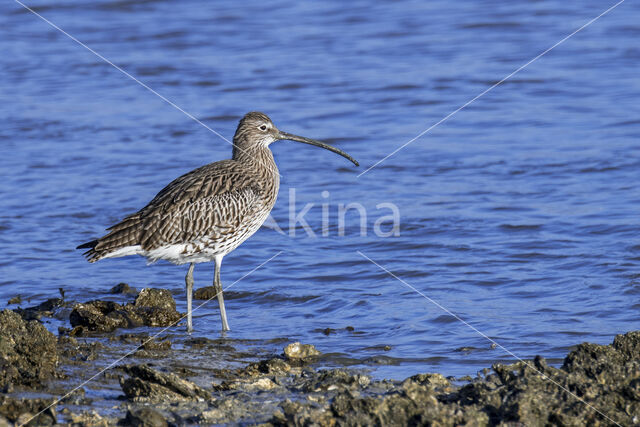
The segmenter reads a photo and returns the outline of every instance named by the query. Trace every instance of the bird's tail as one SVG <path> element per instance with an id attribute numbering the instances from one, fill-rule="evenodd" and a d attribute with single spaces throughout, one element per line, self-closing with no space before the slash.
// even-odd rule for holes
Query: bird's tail
<path id="1" fill-rule="evenodd" d="M 138 214 L 134 214 L 126 218 L 119 223 L 109 228 L 109 233 L 102 237 L 80 245 L 75 249 L 88 249 L 84 254 L 89 262 L 93 263 L 103 258 L 111 256 L 123 256 L 135 253 L 133 252 L 129 253 L 122 249 L 135 246 L 140 244 L 140 237 L 142 229 L 142 223 Z"/>

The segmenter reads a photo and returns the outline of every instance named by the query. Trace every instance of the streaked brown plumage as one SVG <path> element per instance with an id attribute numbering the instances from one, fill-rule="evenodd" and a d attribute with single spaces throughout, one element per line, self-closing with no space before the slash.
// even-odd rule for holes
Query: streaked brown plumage
<path id="1" fill-rule="evenodd" d="M 85 254 L 91 263 L 106 258 L 138 254 L 146 257 L 152 262 L 162 259 L 178 264 L 191 263 L 186 278 L 188 314 L 187 330 L 192 331 L 191 304 L 194 264 L 214 260 L 216 265 L 214 283 L 220 307 L 223 330 L 229 330 L 219 276 L 222 258 L 258 230 L 269 214 L 276 200 L 279 187 L 279 173 L 268 145 L 278 140 L 287 139 L 318 146 L 340 154 L 358 165 L 356 161 L 341 150 L 320 142 L 279 131 L 265 114 L 251 111 L 241 119 L 234 137 L 232 159 L 208 164 L 177 178 L 156 195 L 148 205 L 108 229 L 109 234 L 77 247 L 89 249 Z"/>

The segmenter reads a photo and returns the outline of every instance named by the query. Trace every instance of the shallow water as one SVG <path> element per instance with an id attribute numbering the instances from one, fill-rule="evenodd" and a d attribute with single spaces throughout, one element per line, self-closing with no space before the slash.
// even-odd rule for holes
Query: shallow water
<path id="1" fill-rule="evenodd" d="M 337 361 L 375 369 L 375 375 L 398 378 L 426 370 L 461 376 L 512 356 L 469 327 L 490 337 L 520 358 L 541 354 L 557 363 L 571 345 L 584 341 L 609 343 L 615 334 L 640 328 L 640 189 L 640 152 L 639 3 L 626 2 L 364 175 L 360 173 L 612 5 L 599 2 L 415 2 L 330 4 L 301 2 L 244 3 L 146 1 L 38 2 L 35 10 L 230 140 L 240 117 L 251 109 L 267 112 L 281 129 L 330 142 L 355 156 L 362 164 L 358 170 L 336 155 L 287 141 L 272 145 L 283 178 L 279 199 L 272 213 L 283 234 L 267 226 L 224 259 L 223 272 L 231 331 L 228 339 L 257 339 L 281 349 L 281 338 L 313 343 Z M 230 157 L 230 145 L 13 2 L 0 5 L 1 80 L 0 243 L 2 248 L 0 302 L 18 294 L 37 303 L 65 289 L 67 298 L 82 301 L 103 296 L 117 282 L 171 289 L 184 310 L 183 278 L 187 268 L 160 263 L 148 267 L 136 256 L 88 264 L 74 248 L 145 204 L 170 180 L 202 164 Z M 220 324 L 215 302 L 195 312 L 196 336 L 218 336 Z M 393 203 L 400 211 L 400 236 L 377 237 L 374 223 L 390 212 L 379 203 Z M 294 213 L 313 203 L 305 218 L 317 236 L 289 227 L 291 188 L 295 189 Z M 338 205 L 358 202 L 366 209 L 367 221 L 363 236 L 357 211 L 348 211 L 344 236 L 339 235 Z M 195 270 L 196 288 L 211 284 L 213 264 L 199 264 Z M 424 294 L 426 299 L 361 256 L 360 251 Z M 328 237 L 322 234 L 323 203 L 329 215 Z M 241 277 L 280 251 L 280 255 L 250 275 Z M 469 324 L 463 324 L 441 308 L 447 308 Z"/>

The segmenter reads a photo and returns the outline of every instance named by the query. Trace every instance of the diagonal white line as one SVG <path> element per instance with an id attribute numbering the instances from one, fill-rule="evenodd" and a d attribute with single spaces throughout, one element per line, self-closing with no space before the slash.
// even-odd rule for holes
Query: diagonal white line
<path id="1" fill-rule="evenodd" d="M 421 132 L 416 136 L 397 148 L 380 160 L 375 163 L 357 176 L 358 178 L 365 174 L 401 150 L 433 129 L 446 121 L 460 111 L 495 88 L 552 50 L 608 13 L 624 2 L 626 0 L 621 0 L 568 35 L 550 47 L 509 74 L 471 99 L 455 110 L 451 112 L 437 122 Z"/>
<path id="2" fill-rule="evenodd" d="M 571 395 L 591 409 L 605 418 L 609 421 L 619 426 L 622 426 L 588 403 L 583 399 L 539 370 L 528 362 L 519 357 L 499 343 L 494 340 L 437 302 L 401 278 L 360 251 L 358 249 L 357 253 L 406 286 L 433 304 L 471 329 L 475 332 L 500 348 L 511 356 L 524 364 L 531 369 L 540 374 L 542 378 L 548 380 L 555 385 Z"/>
<path id="3" fill-rule="evenodd" d="M 185 314 L 179 319 L 150 337 L 139 345 L 107 366 L 91 377 L 83 382 L 61 397 L 57 399 L 48 406 L 23 423 L 16 427 L 21 427 L 28 424 L 44 412 L 69 396 L 77 390 L 93 380 L 103 373 L 117 364 L 127 357 L 135 352 L 147 343 L 174 326 L 186 318 L 189 314 Z M 238 279 L 228 286 L 224 288 L 221 292 L 227 290 L 253 273 L 260 268 L 280 255 L 284 251 L 280 251 Z M 192 310 L 192 313 L 196 311 L 213 299 L 217 297 L 218 293 L 203 302 Z"/>
<path id="4" fill-rule="evenodd" d="M 105 62 L 161 99 L 179 111 L 228 143 L 233 145 L 233 143 L 211 127 L 201 121 L 193 115 L 182 108 L 140 80 L 108 59 L 67 32 L 19 0 L 14 0 L 14 1 L 39 18 L 99 58 Z M 278 170 L 268 165 L 264 165 L 270 169 L 280 175 Z"/>

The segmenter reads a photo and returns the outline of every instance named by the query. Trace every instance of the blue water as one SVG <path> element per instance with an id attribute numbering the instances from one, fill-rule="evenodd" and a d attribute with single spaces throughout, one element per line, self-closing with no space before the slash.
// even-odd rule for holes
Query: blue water
<path id="1" fill-rule="evenodd" d="M 362 162 L 359 169 L 330 152 L 288 141 L 272 145 L 283 178 L 279 199 L 272 213 L 283 234 L 266 226 L 224 260 L 222 279 L 227 287 L 280 251 L 280 255 L 226 291 L 231 340 L 254 339 L 280 349 L 282 338 L 307 342 L 385 377 L 401 378 L 417 372 L 437 371 L 449 375 L 472 374 L 494 362 L 514 358 L 439 307 L 436 302 L 523 359 L 540 354 L 558 363 L 571 346 L 583 341 L 609 343 L 615 334 L 640 328 L 640 44 L 640 3 L 629 0 L 365 174 L 357 175 L 615 3 L 598 1 L 477 2 L 413 1 L 386 3 L 147 1 L 47 1 L 29 1 L 36 11 L 229 139 L 244 112 L 265 111 L 282 130 L 332 142 Z M 145 204 L 173 178 L 203 164 L 230 157 L 230 145 L 12 1 L 0 4 L 1 99 L 0 208 L 0 302 L 18 294 L 36 304 L 66 288 L 68 299 L 81 301 L 104 296 L 115 283 L 170 288 L 183 311 L 185 268 L 162 263 L 147 267 L 143 258 L 131 257 L 88 264 L 74 248 Z M 217 337 L 221 325 L 214 301 L 195 313 L 196 336 Z M 377 237 L 374 223 L 391 211 L 379 203 L 393 203 L 400 211 L 399 236 Z M 316 236 L 289 227 L 290 189 L 295 189 L 294 213 L 313 203 L 305 217 Z M 339 205 L 361 203 L 367 216 L 363 235 L 357 210 L 347 211 L 344 236 L 339 235 Z M 214 265 L 200 263 L 195 270 L 196 288 L 211 284 Z M 399 277 L 406 285 L 363 257 L 359 251 Z M 328 236 L 322 236 L 323 208 L 328 214 Z"/>

